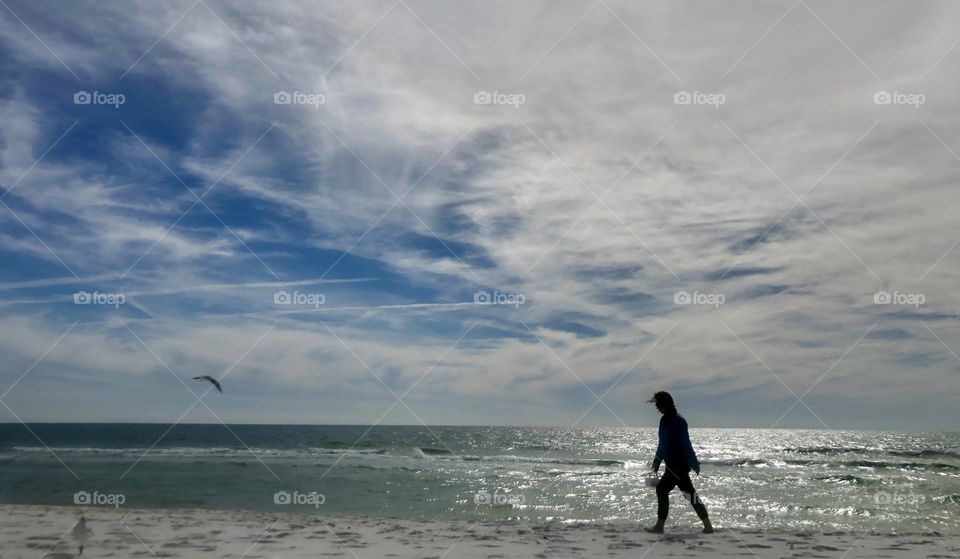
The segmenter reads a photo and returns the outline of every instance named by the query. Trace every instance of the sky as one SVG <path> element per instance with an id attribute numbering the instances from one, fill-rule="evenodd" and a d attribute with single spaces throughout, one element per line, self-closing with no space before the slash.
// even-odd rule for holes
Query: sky
<path id="1" fill-rule="evenodd" d="M 960 135 L 960 6 L 952 2 L 671 2 L 651 5 L 615 0 L 452 3 L 417 0 L 239 3 L 212 0 L 57 3 L 2 0 L 0 9 L 0 421 L 139 421 L 162 422 L 540 425 L 634 427 L 655 425 L 658 414 L 646 401 L 654 390 L 670 390 L 692 426 L 954 430 L 960 417 L 960 342 L 957 338 Z M 220 378 L 225 393 L 210 392 L 198 374 Z"/>

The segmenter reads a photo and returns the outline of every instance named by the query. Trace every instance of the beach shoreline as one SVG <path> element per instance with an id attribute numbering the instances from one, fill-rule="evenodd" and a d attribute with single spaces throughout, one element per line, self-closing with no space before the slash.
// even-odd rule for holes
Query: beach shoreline
<path id="1" fill-rule="evenodd" d="M 232 557 L 257 558 L 344 557 L 350 559 L 447 557 L 488 559 L 512 557 L 550 558 L 573 557 L 743 557 L 955 557 L 960 551 L 960 535 L 935 533 L 809 532 L 790 530 L 719 529 L 715 534 L 703 535 L 695 525 L 669 524 L 663 536 L 646 533 L 636 524 L 578 524 L 548 523 L 531 526 L 521 521 L 477 522 L 450 520 L 419 520 L 198 509 L 149 509 L 23 505 L 0 505 L 2 557 L 64 559 L 77 556 L 78 548 L 69 531 L 81 514 L 85 516 L 92 534 L 82 557 Z"/>

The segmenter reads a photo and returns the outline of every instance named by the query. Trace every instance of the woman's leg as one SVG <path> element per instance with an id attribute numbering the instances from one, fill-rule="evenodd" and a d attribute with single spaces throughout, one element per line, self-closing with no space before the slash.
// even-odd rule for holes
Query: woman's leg
<path id="1" fill-rule="evenodd" d="M 676 485 L 677 487 L 678 479 L 674 473 L 668 468 L 656 486 L 656 490 L 658 501 L 658 526 L 662 526 L 668 516 L 669 506 L 669 494 Z"/>
<path id="2" fill-rule="evenodd" d="M 708 514 L 705 506 L 700 499 L 693 486 L 688 473 L 681 473 L 677 481 L 677 486 L 685 495 L 691 503 L 698 516 L 702 520 L 707 518 Z"/>

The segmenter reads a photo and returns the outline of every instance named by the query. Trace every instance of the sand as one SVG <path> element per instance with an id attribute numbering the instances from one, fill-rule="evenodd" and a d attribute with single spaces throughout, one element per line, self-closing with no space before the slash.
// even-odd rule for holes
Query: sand
<path id="1" fill-rule="evenodd" d="M 801 558 L 960 557 L 960 536 L 939 534 L 821 533 L 719 529 L 716 534 L 702 535 L 692 526 L 672 525 L 663 536 L 648 534 L 631 525 L 574 525 L 550 524 L 531 526 L 515 521 L 505 523 L 448 521 L 426 521 L 206 510 L 127 509 L 0 505 L 0 556 L 5 558 L 68 558 L 77 556 L 78 548 L 69 531 L 82 512 L 86 516 L 92 535 L 82 557 L 283 558 L 306 558 L 341 557 L 349 559 L 398 558 L 586 558 L 624 557 L 651 559 L 663 557 L 796 557 Z"/>

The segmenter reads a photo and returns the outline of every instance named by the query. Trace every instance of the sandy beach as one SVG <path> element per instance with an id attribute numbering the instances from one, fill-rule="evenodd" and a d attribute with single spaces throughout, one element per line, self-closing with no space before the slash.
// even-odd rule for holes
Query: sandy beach
<path id="1" fill-rule="evenodd" d="M 704 535 L 685 525 L 668 526 L 667 533 L 661 536 L 641 532 L 637 526 L 548 524 L 532 526 L 517 522 L 495 523 L 474 523 L 451 521 L 422 521 L 205 510 L 121 509 L 2 505 L 2 557 L 7 558 L 76 558 L 78 549 L 69 531 L 82 511 L 86 516 L 92 535 L 83 557 L 172 557 L 299 558 L 303 557 L 408 558 L 607 557 L 828 557 L 956 557 L 960 550 L 960 536 L 938 534 L 816 533 L 719 529 L 716 534 Z"/>

